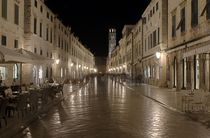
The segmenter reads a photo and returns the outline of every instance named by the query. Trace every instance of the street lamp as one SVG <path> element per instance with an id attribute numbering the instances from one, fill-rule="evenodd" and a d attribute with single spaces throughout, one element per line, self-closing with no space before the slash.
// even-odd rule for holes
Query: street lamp
<path id="1" fill-rule="evenodd" d="M 161 53 L 160 52 L 156 52 L 156 58 L 159 59 L 160 59 Z"/>
<path id="2" fill-rule="evenodd" d="M 59 64 L 60 60 L 58 59 L 54 61 L 56 62 L 54 63 Z"/>
<path id="3" fill-rule="evenodd" d="M 74 64 L 72 62 L 70 66 L 73 67 Z"/>

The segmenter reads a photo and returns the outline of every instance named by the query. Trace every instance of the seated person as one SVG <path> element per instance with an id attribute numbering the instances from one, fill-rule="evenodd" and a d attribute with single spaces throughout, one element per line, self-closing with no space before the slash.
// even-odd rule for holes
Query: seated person
<path id="1" fill-rule="evenodd" d="M 8 88 L 4 90 L 4 94 L 5 98 L 8 98 L 12 97 L 12 91 L 11 87 L 6 87 Z"/>
<path id="2" fill-rule="evenodd" d="M 21 87 L 21 91 L 27 91 L 28 89 L 26 84 L 23 84 Z"/>
<path id="3" fill-rule="evenodd" d="M 30 88 L 32 90 L 37 89 L 36 84 L 35 86 L 33 82 L 31 82 L 29 86 L 29 90 Z"/>
<path id="4" fill-rule="evenodd" d="M 8 117 L 11 117 L 11 110 L 13 113 L 13 117 L 14 115 L 14 114 L 16 107 L 16 103 L 15 103 L 13 98 L 14 98 L 12 94 L 12 90 L 11 87 L 6 87 L 8 88 L 4 91 L 5 95 L 5 98 L 9 99 L 9 102 L 6 107 L 6 111 L 5 112 Z"/>
<path id="5" fill-rule="evenodd" d="M 49 83 L 54 83 L 54 81 L 51 77 L 48 82 Z"/>

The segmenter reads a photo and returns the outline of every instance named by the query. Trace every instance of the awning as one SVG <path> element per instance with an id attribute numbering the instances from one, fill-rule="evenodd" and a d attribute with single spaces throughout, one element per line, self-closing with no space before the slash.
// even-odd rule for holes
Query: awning
<path id="1" fill-rule="evenodd" d="M 191 56 L 200 54 L 205 53 L 209 53 L 210 51 L 210 45 L 205 45 L 207 46 L 203 46 L 189 51 L 184 53 L 183 55 L 183 59 L 184 58 Z"/>
<path id="2" fill-rule="evenodd" d="M 17 52 L 27 57 L 28 57 L 29 63 L 44 64 L 50 64 L 54 63 L 54 60 L 43 56 L 39 55 L 27 50 L 23 49 L 18 49 Z"/>
<path id="3" fill-rule="evenodd" d="M 3 63 L 23 63 L 28 62 L 28 58 L 25 56 L 21 54 L 14 50 L 8 48 L 4 46 L 0 46 L 0 62 Z"/>

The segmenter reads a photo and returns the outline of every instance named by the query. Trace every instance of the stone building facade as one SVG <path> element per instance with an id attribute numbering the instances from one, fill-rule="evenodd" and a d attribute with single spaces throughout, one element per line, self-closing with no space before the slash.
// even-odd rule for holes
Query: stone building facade
<path id="1" fill-rule="evenodd" d="M 71 43 L 70 39 L 71 35 L 71 28 L 64 25 L 63 24 L 58 18 L 55 18 L 54 25 L 55 32 L 54 37 L 54 42 L 53 55 L 53 59 L 57 60 L 57 63 L 53 64 L 53 75 L 57 80 L 61 81 L 69 78 L 70 77 L 69 73 L 71 72 L 69 70 L 68 72 L 70 53 L 70 47 Z"/>
<path id="2" fill-rule="evenodd" d="M 0 68 L 0 73 L 3 78 L 4 83 L 11 85 L 14 81 L 18 84 L 30 84 L 28 83 L 41 84 L 51 78 L 55 79 L 58 82 L 62 82 L 67 79 L 78 79 L 83 77 L 95 71 L 95 66 L 94 55 L 77 40 L 79 39 L 75 37 L 71 31 L 70 27 L 64 26 L 62 23 L 49 8 L 45 5 L 44 0 L 0 0 L 0 42 L 2 47 L 3 45 L 6 49 L 14 51 L 10 53 L 21 54 L 28 58 L 27 62 L 20 63 L 16 63 L 4 64 L 4 61 L 1 61 Z M 72 78 L 73 67 L 78 68 L 81 67 L 77 64 L 80 63 L 82 69 L 80 75 L 75 75 Z M 0 56 L 2 56 L 2 52 L 0 49 Z M 79 74 L 78 71 L 74 74 Z M 74 43 L 74 39 L 77 44 Z"/>
<path id="3" fill-rule="evenodd" d="M 176 88 L 176 90 L 186 89 L 189 90 L 197 90 L 201 89 L 206 91 L 210 91 L 210 60 L 209 62 L 210 54 L 210 45 L 209 47 L 210 38 L 209 31 L 210 27 L 209 23 L 210 17 L 210 9 L 209 0 L 179 0 L 175 1 L 171 0 L 152 0 L 144 12 L 141 19 L 142 21 L 142 33 L 136 36 L 136 29 L 139 23 L 133 27 L 133 31 L 126 36 L 133 36 L 131 46 L 128 45 L 130 41 L 129 37 L 122 37 L 121 41 L 126 45 L 126 62 L 127 74 L 129 75 L 130 70 L 129 63 L 133 63 L 132 67 L 133 72 L 132 76 L 138 76 L 138 74 L 142 75 L 141 80 L 145 83 L 158 86 L 162 86 L 172 88 Z M 133 60 L 129 59 L 130 52 L 133 58 Z M 138 42 L 140 42 L 140 49 L 138 49 Z M 136 64 L 139 64 L 139 70 Z M 129 46 L 131 49 L 131 53 Z"/>
<path id="4" fill-rule="evenodd" d="M 130 25 L 125 25 L 122 32 L 122 38 L 119 43 L 123 43 L 123 47 L 125 48 L 125 61 L 123 64 L 125 67 L 125 72 L 129 78 L 141 80 L 143 82 L 149 84 L 163 87 L 167 86 L 166 75 L 166 52 L 168 41 L 168 14 L 164 11 L 168 11 L 168 0 L 152 0 L 145 10 L 141 18 L 137 24 L 129 26 Z"/>
<path id="5" fill-rule="evenodd" d="M 142 24 L 142 20 L 140 19 L 134 27 L 132 31 L 133 33 L 133 52 L 132 56 L 133 60 L 133 77 L 134 79 L 138 79 L 139 81 L 143 75 L 142 65 L 141 63 L 143 56 L 142 58 L 143 51 L 142 42 L 143 44 L 142 39 L 142 33 L 143 29 Z"/>
<path id="6" fill-rule="evenodd" d="M 168 57 L 168 65 L 167 67 L 168 71 L 167 75 L 168 75 L 169 88 L 176 88 L 177 90 L 186 89 L 202 89 L 208 91 L 210 90 L 209 64 L 209 54 L 210 48 L 209 44 L 210 40 L 209 31 L 210 27 L 209 23 L 210 15 L 210 5 L 208 4 L 209 0 L 201 0 L 171 1 L 169 0 L 168 7 L 168 31 L 168 51 L 167 49 Z"/>
<path id="7" fill-rule="evenodd" d="M 1 0 L 0 3 L 0 46 L 2 46 L 9 49 L 15 50 L 19 48 L 23 48 L 24 46 L 24 1 L 18 0 Z M 20 69 L 20 64 L 2 64 L 4 63 L 0 64 L 0 74 L 3 80 L 3 83 L 8 84 L 12 84 L 13 81 L 19 82 L 20 78 L 19 73 L 18 73 Z"/>
<path id="8" fill-rule="evenodd" d="M 167 46 L 167 12 L 164 11 L 167 11 L 167 0 L 152 0 L 144 12 L 142 16 L 143 22 L 143 52 L 142 67 L 144 71 L 143 79 L 145 83 L 153 85 L 162 86 L 166 86 L 166 63 L 165 50 Z M 157 53 L 158 57 L 156 55 Z"/>
<path id="9" fill-rule="evenodd" d="M 24 12 L 24 32 L 25 32 L 24 36 L 25 40 L 24 45 L 24 49 L 36 54 L 42 56 L 46 58 L 52 59 L 53 46 L 54 42 L 54 15 L 50 9 L 44 4 L 44 1 L 40 0 L 26 0 L 25 3 L 24 10 L 27 12 Z M 44 64 L 40 62 L 36 62 L 38 63 L 24 64 L 23 67 L 23 76 L 26 76 L 23 78 L 23 82 L 32 82 L 35 84 L 40 84 L 44 82 L 46 80 L 52 78 L 52 67 L 51 63 L 47 63 L 47 62 Z M 30 72 L 33 71 L 32 73 Z"/>
<path id="10" fill-rule="evenodd" d="M 133 35 L 132 30 L 134 26 L 135 25 L 125 25 L 122 31 L 122 38 L 125 42 L 123 46 L 125 50 L 125 61 L 124 65 L 126 66 L 126 72 L 125 72 L 128 76 L 130 79 L 133 75 L 133 69 L 132 71 L 133 59 L 132 57 L 133 53 L 133 48 L 132 50 L 133 44 Z"/>
<path id="11" fill-rule="evenodd" d="M 71 48 L 71 52 L 70 57 L 71 63 L 71 76 L 74 78 L 82 78 L 86 75 L 90 73 L 94 73 L 96 69 L 95 68 L 95 61 L 94 56 L 82 43 L 79 39 L 78 37 L 77 37 L 73 34 L 72 33 L 70 38 Z"/>

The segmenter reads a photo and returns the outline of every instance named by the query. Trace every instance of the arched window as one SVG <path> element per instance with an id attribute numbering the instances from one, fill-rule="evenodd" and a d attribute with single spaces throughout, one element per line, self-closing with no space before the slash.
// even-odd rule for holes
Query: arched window
<path id="1" fill-rule="evenodd" d="M 67 74 L 67 69 L 65 67 L 65 77 Z"/>
<path id="2" fill-rule="evenodd" d="M 177 61 L 175 56 L 174 61 L 174 87 L 177 87 Z"/>
<path id="3" fill-rule="evenodd" d="M 149 65 L 148 67 L 148 78 L 152 77 L 151 76 L 151 70 Z"/>
<path id="4" fill-rule="evenodd" d="M 37 69 L 35 65 L 33 68 L 33 78 L 36 79 L 37 73 Z"/>
<path id="5" fill-rule="evenodd" d="M 18 65 L 16 64 L 14 64 L 13 69 L 13 79 L 18 79 Z"/>
<path id="6" fill-rule="evenodd" d="M 50 77 L 49 76 L 49 70 L 47 66 L 46 71 L 46 78 Z"/>
<path id="7" fill-rule="evenodd" d="M 39 71 L 39 79 L 42 79 L 43 77 L 43 71 L 42 66 L 40 66 Z"/>
<path id="8" fill-rule="evenodd" d="M 52 77 L 52 72 L 53 74 L 52 66 L 50 69 L 50 77 Z"/>
<path id="9" fill-rule="evenodd" d="M 61 68 L 61 78 L 63 78 L 63 68 Z"/>
<path id="10" fill-rule="evenodd" d="M 183 61 L 183 88 L 186 88 L 187 86 L 187 58 L 184 58 Z"/>
<path id="11" fill-rule="evenodd" d="M 33 68 L 33 79 L 36 80 L 37 76 L 37 67 L 35 65 Z"/>
<path id="12" fill-rule="evenodd" d="M 194 60 L 195 64 L 194 62 L 195 66 L 194 64 L 195 68 L 194 66 L 195 70 L 194 68 L 195 72 L 194 70 L 195 74 L 194 72 L 195 76 L 194 75 L 195 83 L 195 89 L 199 89 L 200 87 L 200 68 L 199 70 L 200 66 L 199 59 L 199 55 L 195 55 L 194 59 L 195 61 Z"/>

